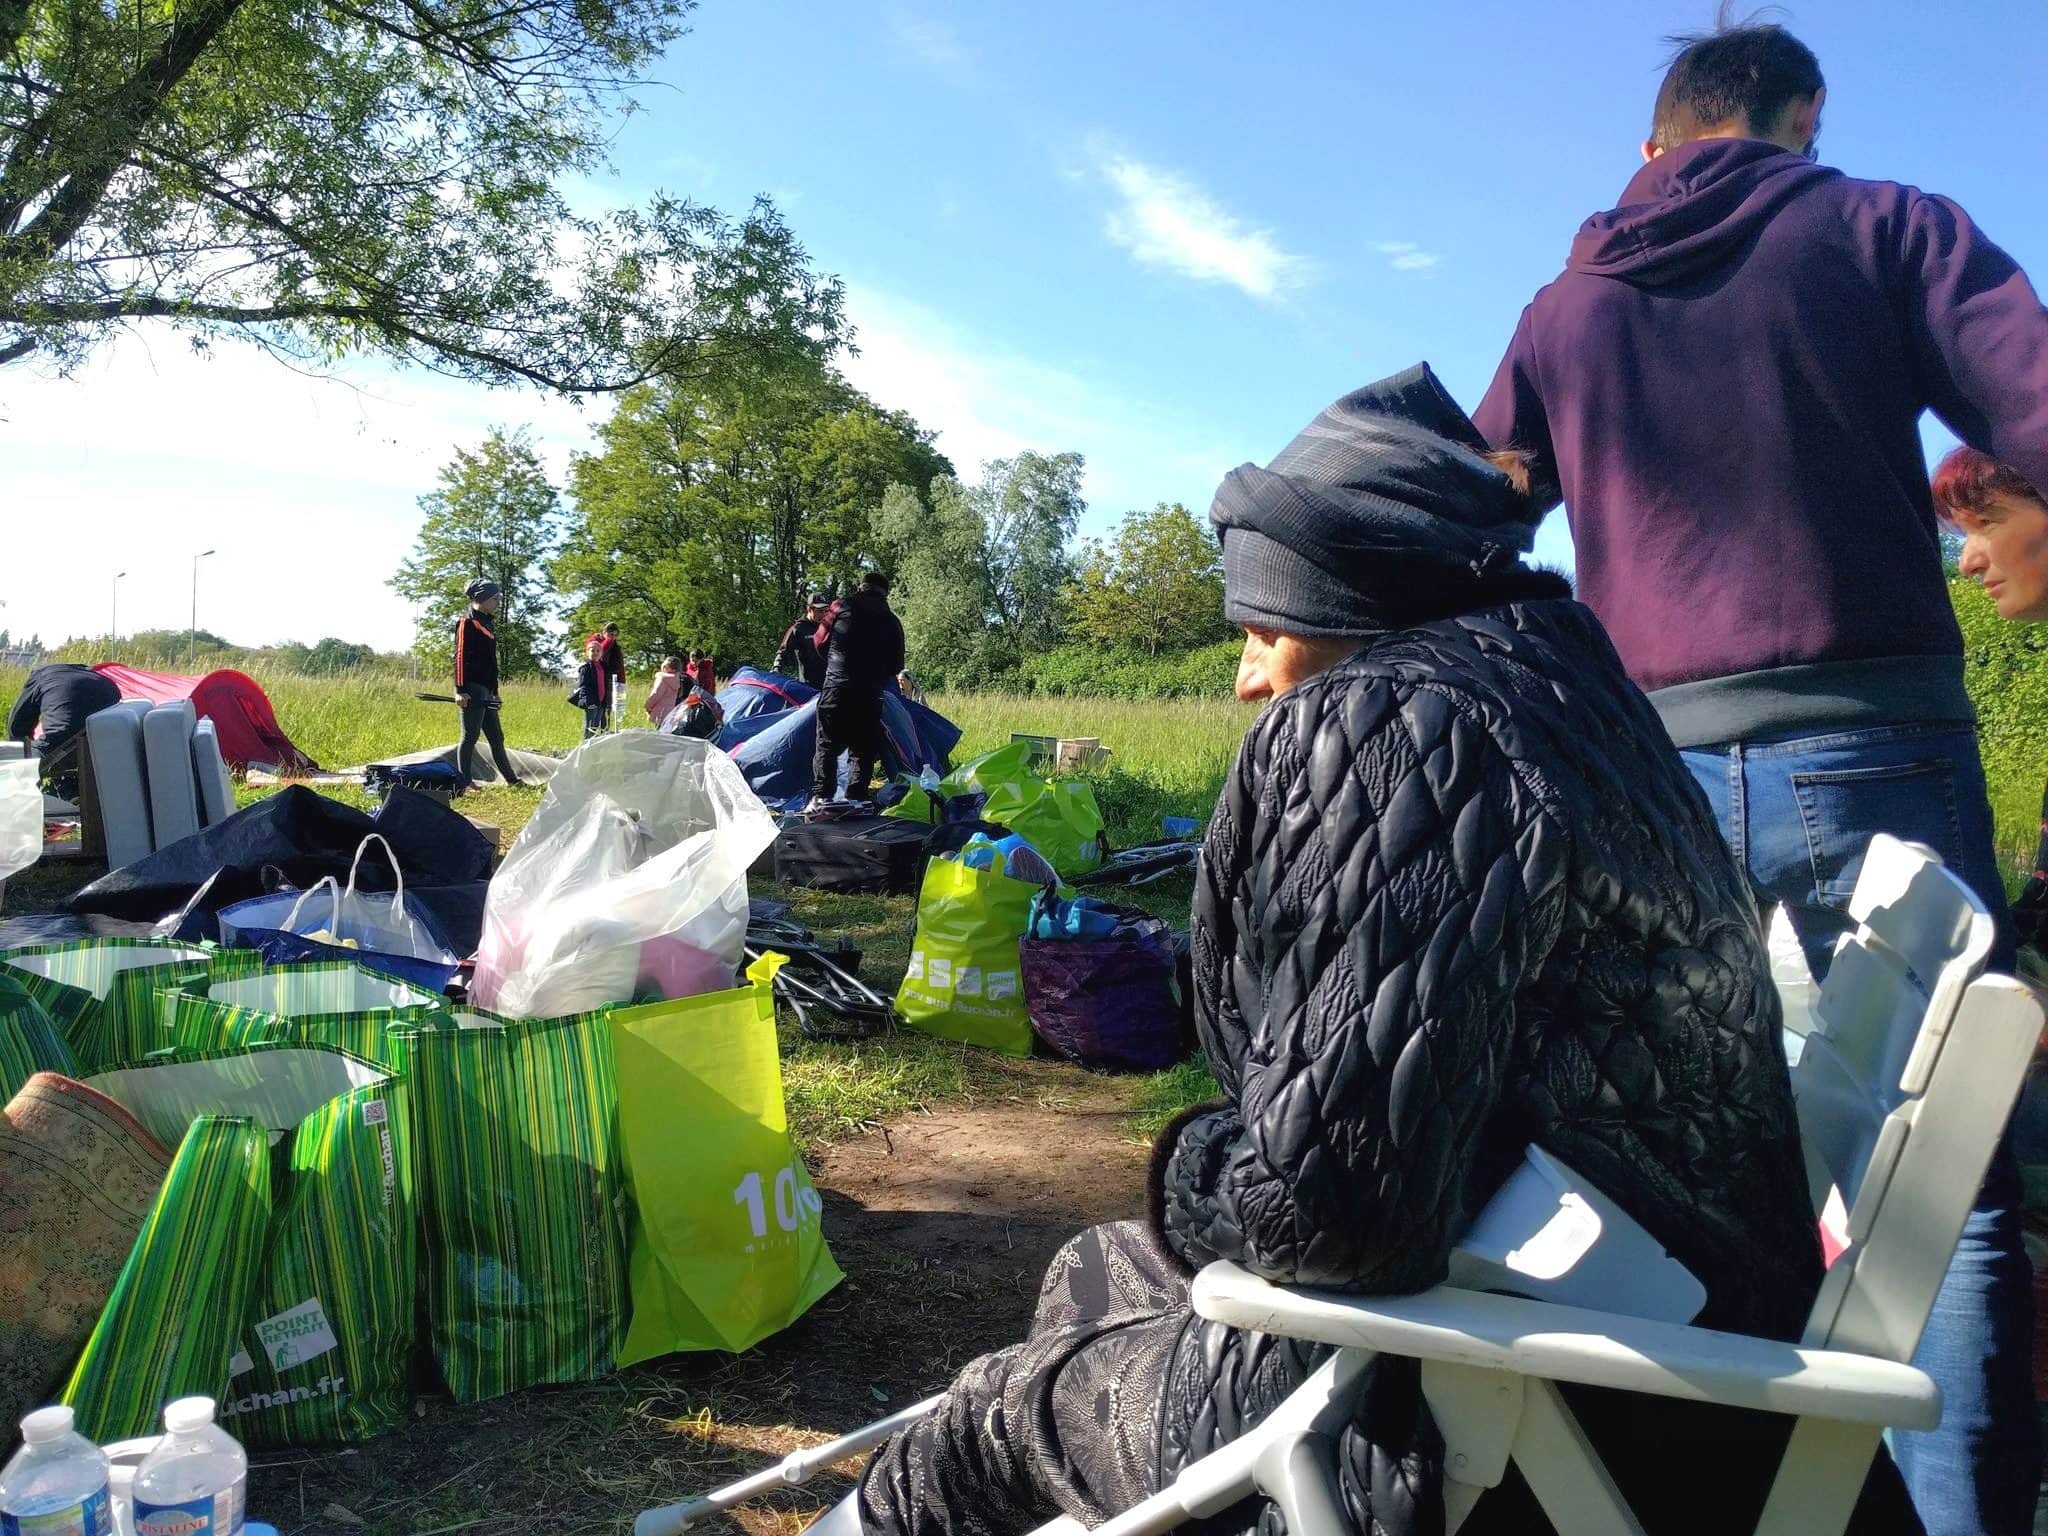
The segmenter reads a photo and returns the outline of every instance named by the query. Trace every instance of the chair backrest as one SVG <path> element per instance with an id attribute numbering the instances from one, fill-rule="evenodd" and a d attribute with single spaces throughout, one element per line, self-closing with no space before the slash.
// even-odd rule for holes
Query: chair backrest
<path id="1" fill-rule="evenodd" d="M 1808 1322 L 1807 1343 L 1909 1359 L 2024 1075 L 2040 1025 L 2040 1006 L 2029 988 L 2009 978 L 1983 976 L 1995 924 L 1990 912 L 1928 851 L 1882 835 L 1872 842 L 1850 909 L 1857 928 L 1841 940 L 1814 1011 L 1813 1027 L 1792 1075 L 1815 1208 L 1838 1253 Z M 1959 1036 L 1966 1048 L 1945 1050 Z"/>

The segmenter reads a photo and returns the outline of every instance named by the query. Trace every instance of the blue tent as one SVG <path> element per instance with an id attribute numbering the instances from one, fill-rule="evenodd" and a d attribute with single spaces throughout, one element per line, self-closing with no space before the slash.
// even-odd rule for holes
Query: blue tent
<path id="1" fill-rule="evenodd" d="M 730 752 L 752 788 L 772 808 L 797 809 L 810 799 L 816 732 L 816 692 L 803 682 L 761 669 L 741 668 L 718 691 L 726 715 L 719 743 Z M 927 766 L 943 774 L 962 732 L 930 708 L 913 702 L 892 690 L 883 699 L 884 750 L 882 768 L 885 774 L 918 773 Z"/>

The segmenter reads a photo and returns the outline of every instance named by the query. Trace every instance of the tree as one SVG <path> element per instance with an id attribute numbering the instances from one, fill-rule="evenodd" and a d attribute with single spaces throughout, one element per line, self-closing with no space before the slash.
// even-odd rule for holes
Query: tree
<path id="1" fill-rule="evenodd" d="M 378 656 L 373 647 L 365 644 L 346 642 L 334 637 L 325 637 L 312 647 L 303 660 L 300 669 L 310 675 L 333 675 L 357 670 L 375 662 Z"/>
<path id="2" fill-rule="evenodd" d="M 992 622 L 1000 629 L 1012 660 L 1057 645 L 1063 637 L 1064 597 L 1073 575 L 1067 547 L 1086 504 L 1079 491 L 1085 461 L 1079 453 L 1042 454 L 1028 450 L 1011 459 L 985 463 L 981 483 L 966 494 L 984 527 Z"/>
<path id="3" fill-rule="evenodd" d="M 1160 503 L 1152 511 L 1127 513 L 1112 543 L 1091 542 L 1084 550 L 1068 600 L 1077 630 L 1098 645 L 1158 654 L 1163 650 L 1192 649 L 1226 636 L 1220 550 L 1210 531 L 1181 505 Z"/>
<path id="4" fill-rule="evenodd" d="M 842 288 L 816 272 L 772 205 L 761 199 L 742 219 L 659 195 L 644 208 L 594 215 L 572 209 L 561 183 L 598 172 L 633 77 L 682 31 L 689 0 L 0 0 L 0 365 L 37 352 L 68 369 L 113 327 L 163 318 L 204 338 L 229 332 L 319 363 L 365 350 L 491 384 L 523 380 L 570 392 L 617 390 L 661 374 L 717 373 L 741 359 L 828 358 L 837 346 Z"/>
<path id="5" fill-rule="evenodd" d="M 891 600 L 904 626 L 909 670 L 949 681 L 974 682 L 994 671 L 992 651 L 999 639 L 987 626 L 992 594 L 987 558 L 987 530 L 977 509 L 951 475 L 931 480 L 928 503 L 905 484 L 889 485 L 873 518 L 872 542 L 879 560 L 893 575 Z"/>
<path id="6" fill-rule="evenodd" d="M 402 563 L 388 584 L 416 608 L 416 652 L 424 663 L 445 668 L 452 663 L 453 629 L 469 605 L 464 589 L 473 578 L 486 577 L 499 585 L 502 603 L 495 628 L 501 676 L 544 672 L 561 652 L 550 636 L 551 619 L 545 595 L 545 564 L 558 545 L 560 517 L 558 495 L 524 432 L 493 430 L 478 450 L 462 450 L 440 471 L 440 489 L 418 498 L 425 518 L 413 555 Z"/>
<path id="7" fill-rule="evenodd" d="M 570 478 L 576 512 L 570 536 L 551 569 L 579 627 L 616 619 L 628 652 L 645 662 L 669 651 L 703 646 L 724 657 L 768 660 L 806 585 L 849 579 L 863 558 L 870 513 L 891 482 L 951 469 L 909 417 L 881 410 L 827 367 L 794 365 L 779 370 L 743 370 L 720 380 L 666 380 L 628 392 L 598 433 L 600 450 L 574 459 Z"/>

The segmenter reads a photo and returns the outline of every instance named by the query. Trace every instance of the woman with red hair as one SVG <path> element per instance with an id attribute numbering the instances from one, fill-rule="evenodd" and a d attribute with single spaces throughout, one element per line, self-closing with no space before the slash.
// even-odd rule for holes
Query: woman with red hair
<path id="1" fill-rule="evenodd" d="M 1932 485 L 1937 514 L 1965 539 L 1957 569 L 1979 582 L 2003 618 L 2018 622 L 2048 622 L 2048 500 L 2018 471 L 1979 450 L 1963 446 L 1950 453 L 1937 468 Z M 2048 794 L 2044 794 L 2041 837 L 2033 874 L 2010 908 L 2020 942 L 2048 948 L 2048 932 Z"/>
<path id="2" fill-rule="evenodd" d="M 2023 622 L 2048 621 L 2048 502 L 2020 472 L 1973 448 L 1961 447 L 1947 455 L 1933 477 L 1934 499 L 1939 517 L 1965 539 L 1959 565 L 1960 573 L 1979 581 L 2003 618 Z"/>

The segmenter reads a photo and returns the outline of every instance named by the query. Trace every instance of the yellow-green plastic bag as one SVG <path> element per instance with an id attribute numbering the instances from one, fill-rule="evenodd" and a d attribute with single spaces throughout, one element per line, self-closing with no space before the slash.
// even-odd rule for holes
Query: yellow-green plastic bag
<path id="1" fill-rule="evenodd" d="M 908 970 L 897 996 L 897 1007 L 906 1022 L 922 1032 L 1019 1055 L 1030 1055 L 1033 1038 L 1021 980 L 1020 943 L 1028 929 L 1031 904 L 1040 887 L 1004 874 L 1000 852 L 989 870 L 973 868 L 954 857 L 934 858 L 927 867 L 917 909 L 917 926 Z"/>
<path id="2" fill-rule="evenodd" d="M 749 969 L 748 987 L 612 1011 L 611 1020 L 619 1099 L 619 1135 L 633 1208 L 628 1241 L 632 1319 L 618 1360 L 621 1367 L 674 1352 L 714 1349 L 740 1352 L 792 1324 L 843 1278 L 823 1237 L 821 1200 L 788 1138 L 771 980 L 783 957 L 769 954 Z"/>
<path id="3" fill-rule="evenodd" d="M 991 787 L 980 815 L 1022 837 L 1065 878 L 1095 870 L 1104 859 L 1104 821 L 1091 786 L 1079 780 L 1024 780 Z"/>

